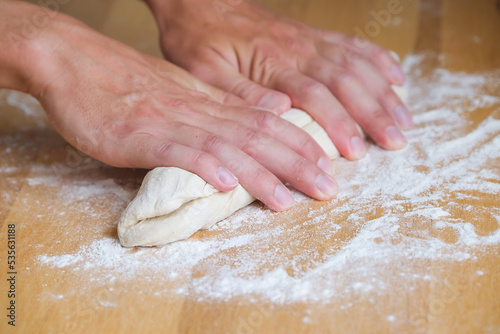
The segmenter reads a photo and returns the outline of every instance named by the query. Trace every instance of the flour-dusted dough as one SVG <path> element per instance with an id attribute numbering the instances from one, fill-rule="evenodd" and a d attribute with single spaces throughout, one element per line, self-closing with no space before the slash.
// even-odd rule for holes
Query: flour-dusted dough
<path id="1" fill-rule="evenodd" d="M 126 247 L 141 246 L 153 246 L 162 245 L 187 238 L 199 230 L 208 228 L 256 199 L 240 185 L 228 192 L 220 192 L 197 175 L 181 169 L 172 167 L 160 167 L 154 169 L 147 174 L 137 195 L 131 202 L 123 213 L 118 224 L 118 234 L 121 244 Z M 332 160 L 340 155 L 322 127 L 317 123 L 305 112 L 297 109 L 292 109 L 281 116 L 309 133 L 319 144 Z M 404 99 L 406 95 L 405 89 L 401 89 L 397 94 Z"/>
<path id="2" fill-rule="evenodd" d="M 120 241 L 123 246 L 147 246 L 160 245 L 187 238 L 200 229 L 208 228 L 217 222 L 227 217 L 237 210 L 249 204 L 255 200 L 240 184 L 230 192 L 220 192 L 197 175 L 182 169 L 171 167 L 160 167 L 154 169 L 147 174 L 137 195 L 124 212 L 118 224 L 118 233 Z"/>

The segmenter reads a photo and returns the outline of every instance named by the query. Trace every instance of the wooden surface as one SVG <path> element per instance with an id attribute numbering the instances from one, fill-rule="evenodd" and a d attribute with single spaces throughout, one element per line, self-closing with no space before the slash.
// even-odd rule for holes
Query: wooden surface
<path id="1" fill-rule="evenodd" d="M 403 258 L 389 265 L 379 278 L 390 283 L 384 291 L 349 292 L 331 296 L 327 302 L 302 301 L 278 302 L 243 294 L 228 299 L 206 298 L 190 284 L 220 263 L 231 266 L 231 259 L 240 257 L 231 249 L 193 267 L 187 266 L 184 280 L 166 280 L 162 276 L 168 268 L 152 266 L 129 272 L 103 266 L 76 271 L 70 266 L 49 266 L 42 263 L 41 257 L 75 254 L 84 247 L 104 237 L 116 239 L 115 221 L 141 182 L 145 172 L 111 168 L 76 153 L 49 127 L 39 107 L 21 95 L 15 95 L 24 107 L 15 107 L 10 92 L 0 91 L 0 257 L 2 272 L 0 333 L 126 333 L 131 332 L 154 333 L 500 333 L 500 251 L 498 243 L 480 246 L 456 244 L 453 253 L 467 251 L 473 259 L 452 262 L 446 258 L 407 263 Z M 424 80 L 436 67 L 481 75 L 498 83 L 500 64 L 500 4 L 495 0 L 470 1 L 462 0 L 401 0 L 404 10 L 372 40 L 405 56 L 412 53 L 427 54 L 418 66 Z M 83 1 L 73 0 L 60 9 L 81 19 L 99 31 L 119 39 L 147 53 L 160 56 L 155 25 L 144 4 L 134 0 L 106 1 Z M 263 229 L 284 226 L 290 233 L 256 243 L 248 253 L 275 248 L 277 254 L 289 247 L 314 251 L 310 258 L 299 263 L 306 272 L 311 260 L 320 262 L 348 244 L 363 227 L 344 226 L 335 238 L 329 239 L 313 228 L 295 245 L 292 231 L 308 218 L 308 211 L 332 208 L 336 203 L 310 203 L 284 215 L 270 215 Z M 267 0 L 268 4 L 310 24 L 351 34 L 371 20 L 370 11 L 385 9 L 388 1 Z M 481 207 L 483 211 L 459 212 L 455 214 L 467 218 L 482 235 L 493 234 L 500 227 L 488 212 L 499 213 L 499 194 L 475 193 L 461 204 Z M 16 328 L 7 325 L 6 310 L 8 299 L 6 248 L 9 223 L 16 225 Z M 469 116 L 470 124 L 490 116 L 498 118 L 498 109 L 479 108 Z M 224 227 L 196 234 L 191 241 L 227 237 Z M 401 271 L 429 275 L 429 279 L 397 279 Z M 280 268 L 280 257 L 271 257 L 260 270 Z M 333 286 L 350 278 L 340 274 L 330 278 Z M 158 260 L 158 249 L 138 251 L 147 254 Z M 440 238 L 453 245 L 455 241 L 444 233 Z M 342 224 L 343 217 L 330 217 L 335 223 Z M 123 254 L 130 258 L 137 250 L 126 250 Z M 290 268 L 284 268 L 292 276 L 301 277 Z M 173 293 L 177 289 L 186 289 L 189 293 Z M 381 213 L 374 209 L 373 220 Z M 496 182 L 500 183 L 497 167 Z M 404 209 L 410 211 L 411 203 Z"/>

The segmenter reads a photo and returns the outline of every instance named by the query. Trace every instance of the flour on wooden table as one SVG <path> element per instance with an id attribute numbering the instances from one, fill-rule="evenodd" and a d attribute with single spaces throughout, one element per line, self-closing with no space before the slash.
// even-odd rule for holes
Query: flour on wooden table
<path id="1" fill-rule="evenodd" d="M 431 280 L 430 261 L 474 261 L 477 254 L 491 246 L 500 247 L 500 209 L 498 205 L 500 190 L 500 101 L 487 76 L 448 72 L 442 69 L 436 70 L 431 79 L 419 77 L 418 68 L 421 56 L 408 56 L 403 65 L 409 74 L 408 89 L 410 95 L 409 108 L 414 111 L 415 128 L 406 132 L 410 144 L 403 151 L 387 152 L 371 144 L 366 158 L 355 163 L 340 159 L 335 163 L 340 192 L 337 200 L 322 205 L 296 192 L 297 206 L 282 215 L 284 223 L 277 222 L 277 215 L 257 204 L 244 208 L 231 217 L 221 222 L 200 238 L 193 238 L 159 248 L 126 249 L 121 247 L 116 238 L 97 235 L 91 244 L 82 246 L 74 253 L 50 255 L 42 252 L 38 256 L 39 264 L 72 273 L 78 287 L 76 294 L 115 282 L 140 279 L 168 282 L 170 287 L 155 292 L 156 295 L 183 294 L 202 300 L 215 299 L 224 300 L 246 295 L 281 303 L 304 301 L 327 301 L 347 295 L 378 293 L 390 293 L 398 280 L 409 290 L 418 282 Z M 85 191 L 90 198 L 103 190 L 120 191 L 121 187 L 114 183 L 104 181 L 93 188 L 88 184 L 83 191 L 76 182 L 73 191 L 76 198 L 85 201 Z M 492 113 L 474 124 L 469 117 L 478 107 L 492 109 Z M 473 198 L 478 195 L 498 201 L 491 207 L 483 207 Z M 309 217 L 304 221 L 291 218 L 294 214 Z M 388 279 L 387 270 L 394 271 L 394 277 Z M 71 189 L 64 189 L 66 196 L 71 196 Z M 394 321 L 394 316 L 389 314 L 387 321 Z M 487 267 L 480 274 L 487 274 Z M 350 240 L 346 235 L 355 235 Z M 30 180 L 34 184 L 41 180 Z"/>

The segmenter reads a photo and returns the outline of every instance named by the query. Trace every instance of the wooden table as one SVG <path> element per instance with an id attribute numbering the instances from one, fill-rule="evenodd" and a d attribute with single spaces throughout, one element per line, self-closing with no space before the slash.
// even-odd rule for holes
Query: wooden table
<path id="1" fill-rule="evenodd" d="M 500 193 L 475 189 L 458 194 L 438 187 L 432 191 L 442 191 L 442 198 L 433 201 L 433 217 L 413 216 L 418 205 L 404 198 L 392 207 L 370 206 L 370 198 L 364 212 L 339 211 L 348 199 L 323 203 L 303 199 L 294 210 L 281 214 L 272 214 L 257 204 L 208 231 L 202 231 L 170 248 L 122 249 L 117 244 L 115 222 L 145 176 L 145 171 L 111 168 L 82 155 L 69 146 L 51 129 L 36 102 L 19 93 L 0 90 L 0 257 L 2 272 L 0 333 L 154 333 L 500 333 L 500 243 L 491 239 L 499 235 Z M 474 105 L 484 95 L 500 97 L 500 3 L 496 0 L 401 0 L 402 12 L 391 17 L 390 23 L 376 26 L 373 14 L 387 8 L 389 1 L 268 0 L 263 2 L 307 23 L 352 34 L 361 31 L 374 41 L 405 56 L 411 54 L 421 55 L 410 76 L 414 87 L 424 87 L 435 79 L 437 67 L 452 73 L 463 72 L 458 78 L 484 78 L 484 85 L 460 103 L 469 103 L 473 111 L 465 114 L 457 136 L 465 136 L 489 118 L 499 119 L 500 104 L 496 102 Z M 153 55 L 160 56 L 155 23 L 144 4 L 135 0 L 97 1 L 73 1 L 61 6 L 62 11 L 78 17 L 100 31 Z M 398 232 L 374 238 L 374 242 L 403 253 L 387 255 L 385 263 L 377 251 L 373 255 L 356 253 L 355 247 L 376 221 L 389 212 L 396 212 Z M 478 166 L 491 172 L 485 180 L 493 189 L 500 184 L 499 155 Z M 16 328 L 7 324 L 10 284 L 6 279 L 15 275 Z M 12 275 L 7 265 L 7 240 L 10 235 L 15 234 L 16 264 Z M 473 228 L 473 243 L 467 244 L 456 231 L 466 231 L 448 224 L 451 218 Z M 439 254 L 417 256 L 412 244 L 439 245 Z M 340 176 L 359 165 L 340 160 L 338 165 Z M 499 131 L 494 126 L 484 146 L 498 141 Z M 414 99 L 415 112 L 422 116 L 427 110 Z M 340 269 L 325 269 L 328 263 L 338 263 Z M 290 282 L 304 290 L 287 289 Z M 277 281 L 258 283 L 260 277 Z M 440 208 L 451 214 L 447 217 L 439 213 Z M 329 275 L 312 279 L 314 273 Z M 446 226 L 438 225 L 438 219 L 444 219 Z M 319 284 L 307 288 L 307 281 Z M 348 188 L 350 179 L 345 179 L 343 185 Z M 386 153 L 397 162 L 397 155 Z"/>

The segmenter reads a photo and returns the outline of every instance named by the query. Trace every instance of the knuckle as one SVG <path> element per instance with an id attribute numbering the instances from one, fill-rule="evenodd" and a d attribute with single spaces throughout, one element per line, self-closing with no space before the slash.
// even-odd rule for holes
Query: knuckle
<path id="1" fill-rule="evenodd" d="M 329 57 L 332 62 L 338 65 L 342 66 L 349 63 L 349 62 L 351 58 L 356 57 L 352 54 L 350 54 L 348 58 L 345 51 L 343 51 L 340 47 L 336 46 L 335 47 L 331 53 L 330 51 Z"/>
<path id="2" fill-rule="evenodd" d="M 354 119 L 348 114 L 344 113 L 336 119 L 335 122 L 338 123 L 341 128 L 345 128 L 354 127 L 355 125 Z"/>
<path id="3" fill-rule="evenodd" d="M 234 159 L 226 163 L 226 167 L 235 175 L 237 176 L 241 172 L 244 165 L 239 159 Z"/>
<path id="4" fill-rule="evenodd" d="M 387 113 L 380 107 L 376 107 L 378 108 L 374 108 L 370 114 L 374 120 L 381 120 L 388 117 Z"/>
<path id="5" fill-rule="evenodd" d="M 205 167 L 210 164 L 213 160 L 212 156 L 209 154 L 205 152 L 196 152 L 198 153 L 194 153 L 191 159 L 191 163 L 193 167 L 197 170 L 198 170 Z"/>
<path id="6" fill-rule="evenodd" d="M 221 107 L 228 105 L 245 107 L 251 105 L 250 103 L 237 96 L 236 94 L 229 92 L 224 91 L 221 97 L 220 102 L 216 102 L 217 104 L 215 110 L 218 111 L 224 108 Z"/>
<path id="7" fill-rule="evenodd" d="M 203 150 L 207 152 L 220 152 L 225 145 L 226 144 L 224 140 L 218 136 L 214 134 L 208 134 L 204 140 L 203 145 Z"/>
<path id="8" fill-rule="evenodd" d="M 298 179 L 302 178 L 300 176 L 304 174 L 307 170 L 309 166 L 309 162 L 304 158 L 296 160 L 292 166 L 292 171 L 297 178 Z"/>
<path id="9" fill-rule="evenodd" d="M 314 139 L 308 137 L 300 143 L 299 150 L 306 153 L 309 152 L 313 152 L 318 146 L 318 145 Z"/>
<path id="10" fill-rule="evenodd" d="M 301 52 L 305 50 L 303 49 L 311 43 L 305 38 L 300 38 L 301 34 L 300 33 L 304 34 L 304 31 L 300 31 L 300 28 L 296 26 L 277 21 L 271 23 L 268 28 L 270 33 L 274 38 L 274 40 L 279 42 L 279 45 L 283 48 L 288 51 L 296 51 Z"/>
<path id="11" fill-rule="evenodd" d="M 165 101 L 164 100 L 164 104 L 174 109 L 175 111 L 189 113 L 193 112 L 193 111 L 192 107 L 188 104 L 186 100 L 178 98 L 172 98 Z"/>
<path id="12" fill-rule="evenodd" d="M 281 45 L 287 50 L 289 51 L 298 52 L 302 52 L 309 46 L 307 42 L 306 44 L 297 37 L 301 35 L 294 35 L 284 34 L 280 40 Z"/>
<path id="13" fill-rule="evenodd" d="M 271 184 L 270 180 L 269 173 L 268 171 L 261 167 L 260 167 L 250 171 L 250 176 L 254 184 L 259 185 L 266 185 Z"/>
<path id="14" fill-rule="evenodd" d="M 263 111 L 257 111 L 255 115 L 255 126 L 259 129 L 272 129 L 276 126 L 279 121 L 279 117 L 274 114 L 270 112 L 262 110 Z"/>
<path id="15" fill-rule="evenodd" d="M 131 123 L 124 121 L 113 121 L 113 122 L 107 125 L 106 127 L 107 131 L 106 131 L 111 138 L 118 139 L 122 139 L 134 131 L 136 127 L 133 123 Z"/>
<path id="16" fill-rule="evenodd" d="M 304 95 L 310 98 L 314 98 L 319 97 L 328 92 L 327 88 L 321 83 L 317 81 L 313 80 L 307 80 L 299 84 L 298 90 L 299 92 L 303 92 Z"/>
<path id="17" fill-rule="evenodd" d="M 354 75 L 350 73 L 355 73 L 357 68 L 363 68 L 363 63 L 367 61 L 361 56 L 357 54 L 353 53 L 348 56 L 344 56 L 344 62 L 340 65 L 344 68 L 340 71 L 340 75 L 349 75 L 354 76 Z"/>
<path id="18" fill-rule="evenodd" d="M 245 128 L 247 129 L 242 130 L 242 138 L 240 142 L 239 148 L 254 158 L 258 152 L 263 150 L 265 145 L 265 136 L 261 133 L 255 130 L 249 128 Z"/>
<path id="19" fill-rule="evenodd" d="M 232 93 L 239 96 L 250 96 L 260 87 L 249 80 L 243 79 L 242 80 L 235 84 L 233 88 L 232 89 Z"/>
<path id="20" fill-rule="evenodd" d="M 381 88 L 382 93 L 381 94 L 381 99 L 386 101 L 390 101 L 398 99 L 391 87 L 387 85 L 387 86 Z"/>
<path id="21" fill-rule="evenodd" d="M 133 117 L 137 118 L 146 119 L 151 119 L 155 118 L 156 114 L 156 109 L 148 105 L 143 104 L 139 104 L 133 108 Z"/>
<path id="22" fill-rule="evenodd" d="M 176 144 L 172 142 L 164 142 L 159 145 L 154 152 L 154 155 L 163 160 L 167 160 L 167 162 L 172 155 L 172 151 L 176 148 Z"/>
<path id="23" fill-rule="evenodd" d="M 270 45 L 265 49 L 268 50 L 265 54 L 262 54 L 260 58 L 256 62 L 260 69 L 261 68 L 270 71 L 271 69 L 276 68 L 281 65 L 282 65 L 284 60 L 281 57 L 277 56 L 280 52 L 276 48 L 274 45 Z"/>
<path id="24" fill-rule="evenodd" d="M 200 102 L 204 104 L 213 104 L 215 101 L 206 93 L 198 91 L 191 91 L 190 94 L 191 99 Z"/>
<path id="25" fill-rule="evenodd" d="M 336 88 L 341 94 L 346 94 L 351 91 L 353 91 L 353 88 L 360 85 L 360 83 L 358 79 L 352 74 L 346 71 L 341 71 L 337 73 L 336 73 L 333 84 Z"/>
<path id="26" fill-rule="evenodd" d="M 288 127 L 289 123 L 280 117 L 276 117 L 276 119 L 272 124 L 271 130 L 276 134 L 279 134 L 285 131 Z"/>
<path id="27" fill-rule="evenodd" d="M 255 130 L 250 128 L 247 128 L 243 130 L 243 138 L 244 142 L 245 142 L 252 146 L 256 146 L 262 140 L 262 136 L 261 133 Z"/>

